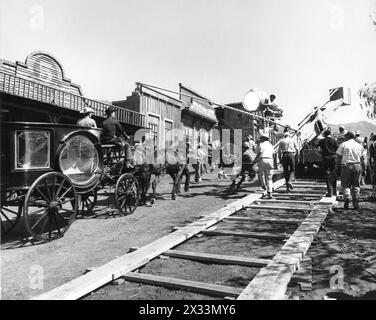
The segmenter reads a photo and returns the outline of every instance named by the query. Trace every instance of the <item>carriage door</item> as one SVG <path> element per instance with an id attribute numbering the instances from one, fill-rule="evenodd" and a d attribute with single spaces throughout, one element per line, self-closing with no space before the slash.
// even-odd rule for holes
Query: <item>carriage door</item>
<path id="1" fill-rule="evenodd" d="M 159 121 L 160 123 L 159 117 L 155 116 L 149 114 L 148 119 L 149 119 L 148 124 L 150 131 L 150 138 L 153 144 L 155 151 L 159 146 Z"/>

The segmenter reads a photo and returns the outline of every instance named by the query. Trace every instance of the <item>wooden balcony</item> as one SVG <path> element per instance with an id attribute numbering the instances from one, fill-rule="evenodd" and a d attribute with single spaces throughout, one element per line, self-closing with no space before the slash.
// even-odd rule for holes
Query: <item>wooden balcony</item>
<path id="1" fill-rule="evenodd" d="M 49 104 L 63 108 L 80 112 L 86 105 L 93 108 L 97 117 L 104 117 L 106 109 L 112 105 L 67 92 L 32 81 L 28 80 L 0 71 L 0 91 L 8 94 Z M 116 114 L 117 119 L 124 124 L 128 124 L 139 127 L 145 127 L 146 123 L 145 115 L 116 106 L 112 106 L 118 110 Z"/>

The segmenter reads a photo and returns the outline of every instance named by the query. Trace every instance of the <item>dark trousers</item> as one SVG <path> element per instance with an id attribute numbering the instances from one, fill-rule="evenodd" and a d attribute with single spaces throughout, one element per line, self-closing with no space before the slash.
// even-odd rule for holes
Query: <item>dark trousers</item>
<path id="1" fill-rule="evenodd" d="M 284 176 L 286 183 L 291 182 L 289 181 L 293 179 L 293 177 L 295 170 L 295 153 L 289 152 L 287 153 L 283 153 L 281 161 L 283 167 L 284 175 Z"/>
<path id="2" fill-rule="evenodd" d="M 323 160 L 323 168 L 325 176 L 325 179 L 327 187 L 327 192 L 332 195 L 337 193 L 336 192 L 336 183 L 337 179 L 336 166 L 336 158 L 335 156 L 333 157 L 324 157 Z"/>

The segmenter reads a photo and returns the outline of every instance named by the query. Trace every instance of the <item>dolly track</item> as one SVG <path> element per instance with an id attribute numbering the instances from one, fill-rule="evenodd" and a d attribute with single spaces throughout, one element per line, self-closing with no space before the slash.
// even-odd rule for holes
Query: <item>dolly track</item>
<path id="1" fill-rule="evenodd" d="M 279 180 L 274 185 L 276 189 L 276 194 L 291 199 L 279 201 L 279 197 L 271 201 L 267 200 L 261 200 L 261 194 L 252 194 L 231 204 L 139 249 L 127 254 L 91 271 L 86 274 L 48 292 L 31 299 L 79 299 L 107 284 L 119 278 L 129 281 L 190 291 L 224 298 L 229 297 L 241 299 L 284 299 L 287 287 L 295 271 L 299 269 L 301 260 L 303 259 L 320 227 L 335 200 L 334 198 L 321 198 L 325 192 L 325 187 L 313 181 L 309 181 L 309 187 L 305 186 L 303 180 L 296 183 L 294 193 L 282 193 L 283 180 Z M 259 271 L 246 288 L 239 288 L 140 273 L 134 272 L 156 258 L 162 256 L 169 256 L 180 259 L 184 259 L 214 264 L 230 264 L 261 268 Z M 270 241 L 286 241 L 281 250 L 271 260 L 248 257 L 240 257 L 171 250 L 177 246 L 200 234 L 208 236 L 232 236 L 238 238 L 247 238 L 270 239 Z M 256 232 L 229 232 L 216 230 L 219 225 L 234 222 L 260 222 L 293 225 L 300 225 L 293 234 L 280 234 Z M 290 210 L 309 213 L 305 219 L 280 219 L 272 215 L 281 211 Z M 242 210 L 251 213 L 258 211 L 267 211 L 269 217 L 262 218 L 240 217 L 236 215 Z M 296 191 L 302 188 L 306 189 L 312 187 L 309 191 Z M 294 201 L 298 201 L 299 205 L 294 208 Z"/>

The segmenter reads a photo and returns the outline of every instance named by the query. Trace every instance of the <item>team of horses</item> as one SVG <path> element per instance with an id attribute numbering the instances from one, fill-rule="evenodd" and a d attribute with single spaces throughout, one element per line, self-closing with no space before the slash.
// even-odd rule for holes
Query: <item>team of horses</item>
<path id="1" fill-rule="evenodd" d="M 184 176 L 185 179 L 184 191 L 189 193 L 190 183 L 190 174 L 187 163 L 188 149 L 185 154 L 179 153 L 178 149 L 170 148 L 155 150 L 151 153 L 145 148 L 136 148 L 133 152 L 133 172 L 138 178 L 140 189 L 140 199 L 142 203 L 147 204 L 147 192 L 152 186 L 152 192 L 150 198 L 151 205 L 155 202 L 157 197 L 157 186 L 165 175 L 169 175 L 173 181 L 171 193 L 172 200 L 176 200 L 178 194 L 180 194 L 180 187 Z M 240 188 L 241 184 L 245 181 L 248 176 L 251 180 L 256 176 L 257 169 L 253 163 L 248 162 L 243 160 L 241 165 L 238 169 L 233 163 L 227 166 L 232 167 L 233 175 L 233 181 L 231 188 L 235 187 Z M 240 180 L 235 186 L 235 181 L 240 176 Z M 220 167 L 227 167 L 221 161 Z M 221 152 L 221 159 L 225 157 Z M 218 148 L 223 149 L 220 145 Z"/>
<path id="2" fill-rule="evenodd" d="M 171 194 L 172 200 L 176 200 L 177 194 L 180 194 L 180 186 L 184 175 L 185 179 L 185 184 L 184 191 L 188 193 L 190 184 L 190 174 L 186 159 L 177 150 L 170 148 L 156 150 L 152 152 L 151 157 L 146 149 L 138 148 L 133 152 L 133 164 L 134 168 L 133 173 L 138 177 L 141 193 L 141 201 L 146 204 L 147 200 L 147 193 L 151 185 L 152 188 L 151 200 L 152 205 L 155 201 L 157 196 L 157 186 L 165 175 L 169 175 L 173 179 L 173 184 Z"/>

